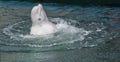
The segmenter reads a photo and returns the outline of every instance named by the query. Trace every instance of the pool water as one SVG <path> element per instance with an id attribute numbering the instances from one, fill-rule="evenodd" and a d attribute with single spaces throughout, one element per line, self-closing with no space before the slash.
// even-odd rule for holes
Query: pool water
<path id="1" fill-rule="evenodd" d="M 52 4 L 44 3 L 43 5 L 48 15 L 49 21 L 55 23 L 57 28 L 58 28 L 58 32 L 52 35 L 39 36 L 35 35 L 31 35 L 29 34 L 31 25 L 30 14 L 32 7 L 38 3 L 19 2 L 15 1 L 8 2 L 0 1 L 0 14 L 1 12 L 0 19 L 0 56 L 1 62 L 119 62 L 120 60 L 120 45 L 119 47 L 120 41 L 120 25 L 119 21 L 114 21 L 114 18 L 119 18 L 120 14 L 120 8 L 118 7 L 100 7 L 92 6 L 88 7 L 68 5 L 55 4 L 51 3 Z"/>

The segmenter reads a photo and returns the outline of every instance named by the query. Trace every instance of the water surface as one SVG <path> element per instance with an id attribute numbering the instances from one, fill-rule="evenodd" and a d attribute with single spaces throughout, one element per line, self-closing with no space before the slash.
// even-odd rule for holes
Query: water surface
<path id="1" fill-rule="evenodd" d="M 37 4 L 37 3 L 17 2 L 6 2 L 0 1 L 0 14 L 1 12 L 0 19 L 0 52 L 1 62 L 119 62 L 120 60 L 120 45 L 119 47 L 120 41 L 120 24 L 118 20 L 118 19 L 120 15 L 120 8 L 118 7 L 95 7 L 97 6 L 87 7 L 68 5 L 50 4 L 44 3 L 43 5 L 48 15 L 50 21 L 56 24 L 56 25 L 59 29 L 59 32 L 55 33 L 54 35 L 38 36 L 34 36 L 29 34 L 30 28 L 31 27 L 30 12 L 33 6 Z"/>

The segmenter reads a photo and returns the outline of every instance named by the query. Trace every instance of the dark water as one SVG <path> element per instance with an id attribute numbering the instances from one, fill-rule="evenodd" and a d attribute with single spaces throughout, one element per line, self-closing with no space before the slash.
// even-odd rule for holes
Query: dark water
<path id="1" fill-rule="evenodd" d="M 29 14 L 32 7 L 37 4 L 37 3 L 17 2 L 6 2 L 0 1 L 0 6 L 1 14 L 5 13 L 4 14 L 4 15 L 0 15 L 0 41 L 0 61 L 3 62 L 120 62 L 120 28 L 120 24 L 111 19 L 118 17 L 119 17 L 120 13 L 120 8 L 118 7 L 94 7 L 96 6 L 89 7 L 85 7 L 68 5 L 48 4 L 43 4 L 48 13 L 49 19 L 51 22 L 55 23 L 59 30 L 59 32 L 58 32 L 53 35 L 41 36 L 37 36 L 29 35 L 30 28 L 31 26 L 31 22 L 30 17 L 26 15 Z M 6 20 L 11 20 L 11 22 L 7 22 Z M 9 14 L 11 15 L 5 15 L 6 14 L 10 13 Z M 15 11 L 19 11 L 15 13 L 14 14 Z M 24 9 L 24 11 L 22 10 L 19 9 Z M 28 8 L 28 10 L 26 9 L 24 8 Z"/>
<path id="2" fill-rule="evenodd" d="M 0 0 L 1 1 L 19 1 L 24 2 L 22 1 L 33 2 L 38 2 L 51 3 L 56 3 L 67 4 L 80 5 L 87 6 L 91 5 L 95 5 L 100 6 L 98 5 L 103 6 L 119 6 L 120 8 L 120 0 Z"/>

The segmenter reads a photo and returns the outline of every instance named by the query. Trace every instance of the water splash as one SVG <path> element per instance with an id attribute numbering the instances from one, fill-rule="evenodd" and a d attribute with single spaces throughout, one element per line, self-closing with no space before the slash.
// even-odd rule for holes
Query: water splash
<path id="1" fill-rule="evenodd" d="M 3 29 L 3 33 L 11 38 L 8 39 L 13 41 L 11 41 L 4 44 L 7 44 L 5 45 L 14 46 L 24 47 L 37 48 L 41 48 L 41 50 L 49 49 L 47 50 L 55 49 L 64 48 L 71 49 L 85 47 L 92 47 L 96 46 L 100 43 L 106 42 L 105 41 L 110 39 L 111 37 L 109 33 L 108 31 L 107 33 L 106 26 L 105 27 L 103 23 L 92 22 L 88 24 L 78 22 L 78 20 L 67 19 L 59 18 L 49 18 L 50 21 L 56 24 L 57 29 L 58 27 L 58 32 L 52 35 L 38 36 L 40 35 L 29 35 L 29 31 L 30 25 L 27 25 L 31 23 L 30 22 L 24 21 L 16 23 L 12 25 L 8 26 L 7 27 Z M 90 26 L 86 30 L 86 27 L 82 25 Z M 77 27 L 76 25 L 77 23 Z"/>

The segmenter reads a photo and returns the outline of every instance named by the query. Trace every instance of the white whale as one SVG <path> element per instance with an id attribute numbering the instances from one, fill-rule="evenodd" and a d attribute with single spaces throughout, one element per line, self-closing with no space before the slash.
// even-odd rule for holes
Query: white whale
<path id="1" fill-rule="evenodd" d="M 35 35 L 43 35 L 52 34 L 56 32 L 57 32 L 57 30 L 56 25 L 49 21 L 45 12 L 41 4 L 36 5 L 38 6 L 34 6 L 31 12 L 31 16 L 32 24 L 30 31 L 30 34 Z"/>

